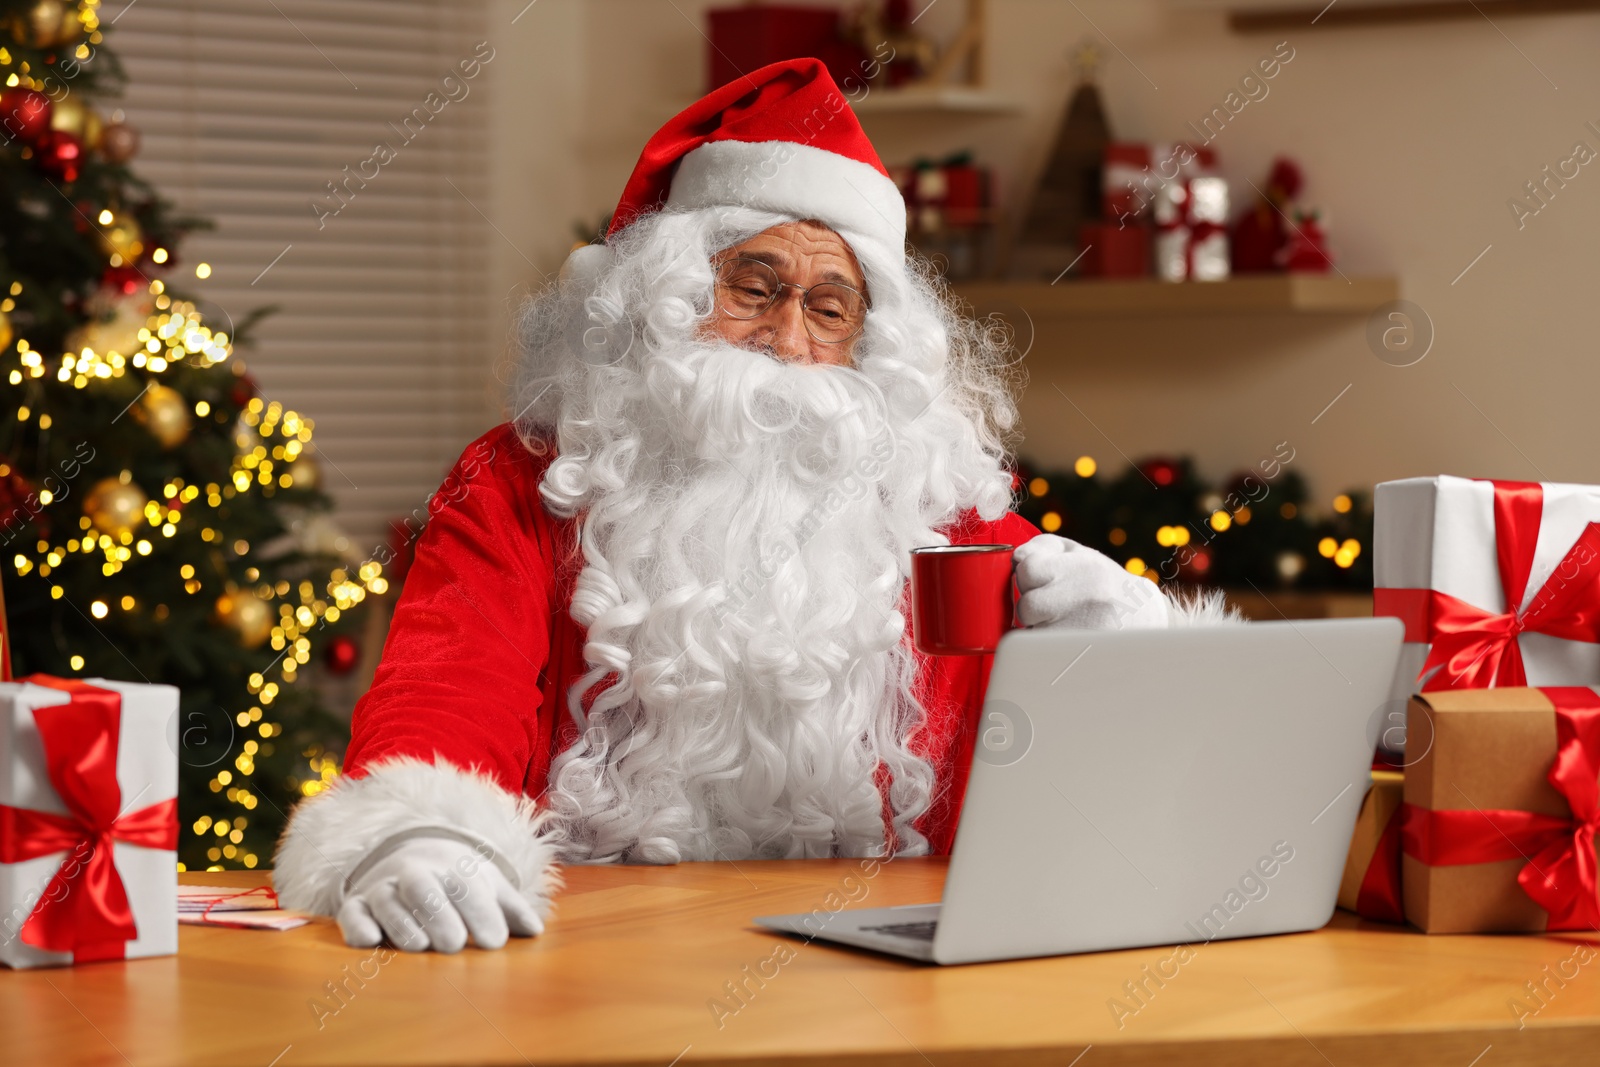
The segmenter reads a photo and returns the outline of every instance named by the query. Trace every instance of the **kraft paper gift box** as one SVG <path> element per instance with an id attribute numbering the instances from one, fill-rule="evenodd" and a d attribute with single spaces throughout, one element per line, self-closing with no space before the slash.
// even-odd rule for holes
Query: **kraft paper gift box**
<path id="1" fill-rule="evenodd" d="M 1375 614 L 1397 616 L 1406 623 L 1406 641 L 1392 695 L 1401 702 L 1420 686 L 1423 691 L 1498 686 L 1600 685 L 1600 487 L 1570 484 L 1493 481 L 1443 476 L 1387 482 L 1375 487 Z"/>
<path id="2" fill-rule="evenodd" d="M 1600 928 L 1600 894 L 1596 885 L 1595 826 L 1600 820 L 1600 695 L 1591 687 L 1507 688 L 1422 693 L 1411 700 L 1408 746 L 1419 750 L 1408 755 L 1401 820 L 1403 900 L 1406 919 L 1429 933 L 1510 932 Z"/>
<path id="3" fill-rule="evenodd" d="M 25 968 L 174 954 L 177 947 L 177 688 L 99 680 L 65 680 L 37 676 L 0 686 L 0 964 Z"/>
<path id="4" fill-rule="evenodd" d="M 1404 923 L 1401 893 L 1401 857 L 1400 820 L 1403 798 L 1403 774 L 1393 771 L 1373 770 L 1372 783 L 1358 815 L 1338 895 L 1338 906 L 1370 920 L 1397 923 Z"/>

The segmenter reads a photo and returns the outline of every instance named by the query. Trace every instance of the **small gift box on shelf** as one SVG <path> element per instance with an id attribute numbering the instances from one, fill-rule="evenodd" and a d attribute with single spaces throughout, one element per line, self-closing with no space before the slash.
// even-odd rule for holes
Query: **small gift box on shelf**
<path id="1" fill-rule="evenodd" d="M 1392 696 L 1402 701 L 1420 686 L 1423 691 L 1500 686 L 1600 684 L 1600 486 L 1479 480 L 1443 476 L 1386 482 L 1375 487 L 1374 614 L 1398 616 L 1406 624 L 1406 644 Z"/>
<path id="2" fill-rule="evenodd" d="M 1376 769 L 1372 773 L 1372 783 L 1358 816 L 1338 894 L 1338 905 L 1367 919 L 1395 923 L 1404 923 L 1401 889 L 1401 857 L 1400 820 L 1403 798 L 1403 773 Z"/>
<path id="3" fill-rule="evenodd" d="M 890 172 L 901 191 L 907 207 L 907 236 L 920 251 L 931 258 L 943 259 L 946 276 L 955 281 L 980 276 L 990 267 L 993 221 L 990 169 L 976 164 L 970 151 L 960 151 L 940 160 L 921 158 L 906 166 L 891 167 Z"/>
<path id="4" fill-rule="evenodd" d="M 1129 278 L 1147 277 L 1150 273 L 1151 230 L 1148 226 L 1132 223 L 1125 226 L 1115 221 L 1085 223 L 1080 228 L 1080 244 L 1083 250 L 1079 264 L 1079 273 L 1084 277 Z"/>
<path id="5" fill-rule="evenodd" d="M 1595 832 L 1600 820 L 1600 694 L 1588 687 L 1507 688 L 1433 692 L 1412 698 L 1407 743 L 1423 751 L 1408 754 L 1401 819 L 1402 889 L 1406 919 L 1429 933 L 1510 932 L 1600 929 L 1600 888 L 1597 884 Z"/>
<path id="6" fill-rule="evenodd" d="M 1165 280 L 1222 280 L 1230 270 L 1226 226 L 1229 202 L 1227 181 L 1216 174 L 1216 158 L 1212 149 L 1182 142 L 1164 143 L 1119 142 L 1107 146 L 1103 171 L 1102 211 L 1105 219 L 1126 229 L 1140 221 L 1153 227 L 1154 274 Z"/>
<path id="7" fill-rule="evenodd" d="M 915 235 L 937 233 L 952 229 L 968 229 L 988 226 L 992 223 L 989 169 L 975 164 L 971 151 L 960 151 L 940 161 L 921 157 L 908 165 L 892 167 L 890 172 L 906 201 L 910 231 Z"/>
<path id="8" fill-rule="evenodd" d="M 1149 173 L 1151 165 L 1151 146 L 1141 142 L 1114 142 L 1106 146 L 1103 157 L 1101 214 L 1104 219 L 1129 225 L 1142 215 L 1148 220 L 1147 210 L 1153 195 L 1154 179 Z M 1152 186 L 1151 192 L 1146 190 L 1146 184 Z"/>
<path id="9" fill-rule="evenodd" d="M 17 969 L 174 954 L 177 946 L 177 690 L 170 686 L 32 676 L 16 682 L 0 682 L 0 939 L 0 962 Z"/>
<path id="10" fill-rule="evenodd" d="M 1196 281 L 1216 281 L 1225 279 L 1232 273 L 1228 233 L 1226 228 L 1230 206 L 1229 188 L 1226 179 L 1216 175 L 1208 174 L 1189 178 L 1186 221 L 1189 229 L 1188 276 Z"/>

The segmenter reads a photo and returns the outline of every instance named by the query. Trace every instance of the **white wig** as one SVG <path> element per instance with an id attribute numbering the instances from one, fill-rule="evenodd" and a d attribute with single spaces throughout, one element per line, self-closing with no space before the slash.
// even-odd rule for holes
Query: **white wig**
<path id="1" fill-rule="evenodd" d="M 887 839 L 876 778 L 887 769 L 894 841 L 908 854 L 927 850 L 913 823 L 931 804 L 934 773 L 912 744 L 925 715 L 913 692 L 917 668 L 900 611 L 912 547 L 946 541 L 940 532 L 969 509 L 992 521 L 1011 503 L 1011 479 L 1003 464 L 1015 421 L 1008 330 L 994 322 L 961 316 L 926 260 L 885 262 L 872 242 L 853 243 L 872 305 L 849 367 L 788 365 L 700 334 L 713 308 L 712 254 L 795 217 L 737 208 L 663 209 L 635 221 L 579 271 L 530 299 L 521 311 L 511 399 L 518 433 L 533 451 L 557 450 L 540 488 L 551 513 L 577 519 L 584 558 L 570 610 L 586 631 L 587 674 L 574 685 L 567 703 L 584 734 L 554 762 L 545 802 L 556 814 L 568 861 L 634 861 L 881 854 Z"/>

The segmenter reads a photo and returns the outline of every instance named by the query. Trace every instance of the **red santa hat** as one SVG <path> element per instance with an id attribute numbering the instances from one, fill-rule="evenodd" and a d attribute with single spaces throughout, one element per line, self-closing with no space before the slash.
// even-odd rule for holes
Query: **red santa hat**
<path id="1" fill-rule="evenodd" d="M 905 201 L 821 60 L 807 57 L 773 63 L 716 89 L 672 118 L 647 142 L 623 192 L 606 235 L 608 239 L 640 217 L 665 205 L 687 207 L 745 206 L 819 221 L 838 232 L 860 255 L 869 248 L 876 260 L 903 263 L 906 221 Z M 575 250 L 562 274 L 591 273 L 607 258 L 598 245 Z"/>

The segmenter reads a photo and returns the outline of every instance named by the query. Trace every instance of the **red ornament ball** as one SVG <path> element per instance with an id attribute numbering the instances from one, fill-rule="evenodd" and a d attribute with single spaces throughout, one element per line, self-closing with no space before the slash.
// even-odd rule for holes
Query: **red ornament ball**
<path id="1" fill-rule="evenodd" d="M 229 398 L 234 407 L 242 409 L 258 394 L 257 384 L 253 376 L 247 373 L 238 375 L 229 390 Z"/>
<path id="2" fill-rule="evenodd" d="M 341 635 L 332 638 L 327 647 L 324 660 L 330 672 L 336 675 L 344 675 L 353 671 L 360 661 L 360 649 L 358 643 L 350 637 Z"/>
<path id="3" fill-rule="evenodd" d="M 140 143 L 140 134 L 138 130 L 124 122 L 109 124 L 102 131 L 99 149 L 102 156 L 112 163 L 125 163 L 137 153 Z"/>
<path id="4" fill-rule="evenodd" d="M 40 170 L 49 176 L 66 183 L 75 182 L 79 176 L 84 156 L 84 149 L 80 140 L 71 133 L 52 129 L 43 134 L 34 145 L 36 163 Z"/>
<path id="5" fill-rule="evenodd" d="M 29 145 L 36 144 L 50 129 L 52 104 L 48 96 L 33 89 L 14 87 L 0 93 L 0 121 L 15 138 Z"/>
<path id="6" fill-rule="evenodd" d="M 1206 580 L 1212 568 L 1213 560 L 1211 548 L 1202 546 L 1192 550 L 1185 555 L 1184 550 L 1180 550 L 1178 572 L 1179 577 L 1184 581 L 1199 582 Z"/>
<path id="7" fill-rule="evenodd" d="M 1179 464 L 1167 459 L 1149 459 L 1139 465 L 1139 469 L 1147 480 L 1157 488 L 1166 488 L 1175 484 L 1179 479 L 1181 472 Z"/>
<path id="8" fill-rule="evenodd" d="M 103 272 L 101 282 L 102 287 L 117 294 L 130 295 L 148 286 L 148 280 L 140 271 L 132 266 L 108 268 Z"/>
<path id="9" fill-rule="evenodd" d="M 9 460 L 0 460 L 0 485 L 0 514 L 10 516 L 22 506 L 28 497 L 34 493 L 33 487 Z M 24 520 L 29 516 L 19 513 L 16 517 Z"/>

